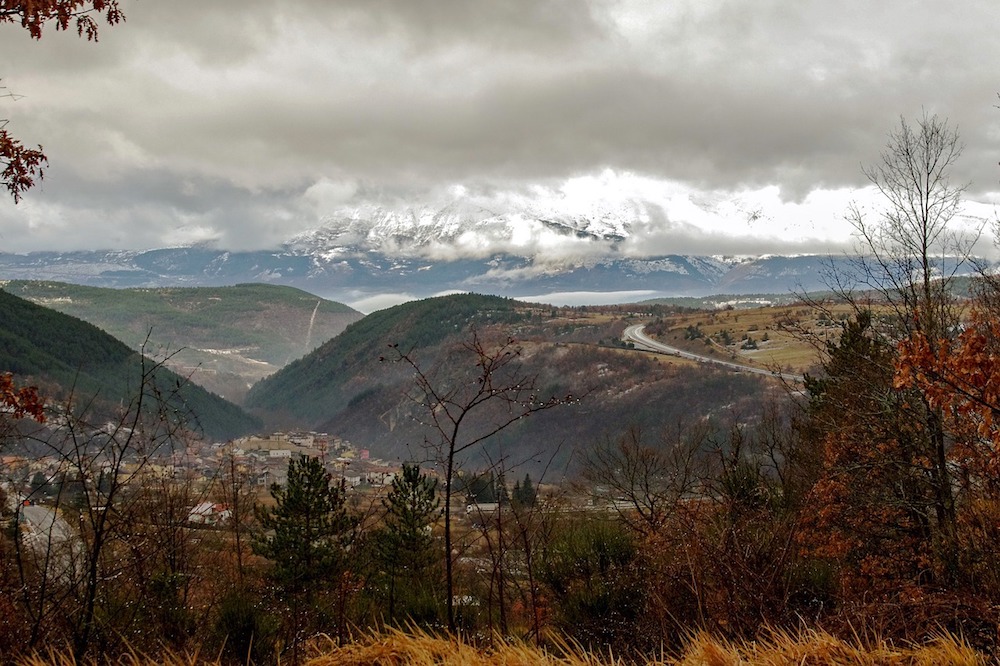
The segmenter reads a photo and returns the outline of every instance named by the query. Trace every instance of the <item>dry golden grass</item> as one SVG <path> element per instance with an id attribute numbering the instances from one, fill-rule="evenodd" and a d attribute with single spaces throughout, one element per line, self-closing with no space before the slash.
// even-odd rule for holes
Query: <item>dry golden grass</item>
<path id="1" fill-rule="evenodd" d="M 813 666 L 858 664 L 876 666 L 984 665 L 988 663 L 984 657 L 959 641 L 943 638 L 919 646 L 895 647 L 881 641 L 848 643 L 821 632 L 810 631 L 797 635 L 777 633 L 765 641 L 738 643 L 721 641 L 702 635 L 693 638 L 680 654 L 660 657 L 647 662 L 651 666 L 796 666 L 806 664 Z M 418 666 L 444 664 L 459 666 L 617 666 L 632 662 L 609 655 L 587 655 L 583 651 L 566 647 L 552 651 L 543 651 L 524 645 L 500 644 L 492 649 L 481 649 L 455 638 L 439 638 L 417 633 L 391 632 L 365 639 L 341 648 L 331 646 L 307 662 L 311 666 L 360 666 L 365 665 Z"/>
<path id="2" fill-rule="evenodd" d="M 815 666 L 986 666 L 990 661 L 963 643 L 951 638 L 940 638 L 921 645 L 896 647 L 879 640 L 847 642 L 819 631 L 807 631 L 797 634 L 776 632 L 767 639 L 753 642 L 726 642 L 704 635 L 694 636 L 679 654 L 661 656 L 648 661 L 649 666 Z M 568 644 L 546 651 L 522 644 L 499 643 L 493 648 L 478 647 L 458 638 L 437 637 L 419 632 L 390 631 L 382 634 L 372 634 L 339 648 L 330 640 L 318 640 L 312 648 L 307 666 L 622 666 L 636 662 L 607 654 L 589 654 Z M 216 665 L 217 661 L 193 655 L 167 653 L 157 658 L 135 654 L 108 660 L 97 659 L 86 663 L 100 664 L 111 663 L 122 666 L 195 666 Z M 79 666 L 70 654 L 56 651 L 15 660 L 16 666 Z"/>
<path id="3" fill-rule="evenodd" d="M 682 656 L 673 661 L 662 662 L 679 666 L 789 666 L 803 664 L 815 665 L 916 666 L 948 665 L 963 666 L 984 665 L 988 663 L 984 657 L 965 644 L 952 638 L 940 638 L 922 645 L 893 646 L 883 641 L 844 641 L 824 632 L 807 631 L 796 635 L 778 632 L 765 641 L 742 643 L 722 642 L 706 636 L 700 636 L 688 643 Z"/>

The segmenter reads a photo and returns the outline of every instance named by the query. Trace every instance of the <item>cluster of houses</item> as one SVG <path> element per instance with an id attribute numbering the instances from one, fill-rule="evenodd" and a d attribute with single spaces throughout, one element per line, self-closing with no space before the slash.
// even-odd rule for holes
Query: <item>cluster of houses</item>
<path id="1" fill-rule="evenodd" d="M 288 464 L 294 458 L 305 456 L 319 458 L 334 478 L 350 488 L 377 489 L 390 484 L 400 470 L 399 466 L 371 458 L 367 449 L 358 449 L 345 439 L 323 433 L 294 431 L 244 437 L 222 443 L 194 441 L 168 455 L 121 463 L 119 471 L 129 477 L 129 483 L 145 484 L 154 479 L 181 479 L 206 484 L 229 468 L 235 470 L 262 493 L 273 484 L 284 485 L 287 481 Z M 4 456 L 0 463 L 0 474 L 4 477 L 8 495 L 30 503 L 45 502 L 55 493 L 59 493 L 58 485 L 80 474 L 65 470 L 57 456 Z M 229 516 L 227 507 L 219 503 L 205 501 L 191 507 L 188 521 L 195 524 L 212 525 L 223 523 Z M 89 481 L 96 484 L 102 472 L 98 470 L 88 473 L 96 478 Z M 89 482 L 74 479 L 76 485 Z"/>
<path id="2" fill-rule="evenodd" d="M 215 459 L 230 455 L 252 473 L 253 483 L 269 488 L 272 484 L 283 485 L 287 480 L 288 462 L 295 457 L 305 456 L 319 458 L 328 470 L 349 487 L 380 487 L 391 484 L 400 468 L 376 459 L 371 458 L 367 449 L 358 449 L 349 442 L 339 437 L 330 437 L 326 433 L 304 432 L 278 433 L 262 436 L 249 436 L 213 446 Z"/>
<path id="3" fill-rule="evenodd" d="M 349 488 L 378 488 L 391 484 L 400 468 L 371 458 L 368 450 L 355 448 L 351 443 L 341 438 L 324 433 L 292 432 L 249 436 L 226 442 L 211 445 L 214 468 L 220 470 L 227 460 L 236 466 L 250 481 L 251 485 L 266 488 L 274 484 L 283 485 L 287 482 L 288 463 L 294 458 L 305 456 L 319 458 L 336 479 L 341 480 Z M 188 520 L 193 524 L 212 526 L 224 523 L 231 516 L 228 507 L 223 504 L 205 501 L 191 508 Z"/>

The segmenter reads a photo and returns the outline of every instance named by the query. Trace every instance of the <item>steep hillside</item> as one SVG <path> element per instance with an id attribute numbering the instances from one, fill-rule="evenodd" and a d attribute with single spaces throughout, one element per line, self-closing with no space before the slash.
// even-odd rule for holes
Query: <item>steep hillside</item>
<path id="1" fill-rule="evenodd" d="M 92 323 L 136 350 L 143 348 L 147 354 L 169 354 L 169 366 L 207 388 L 236 402 L 241 401 L 249 385 L 308 352 L 339 333 L 350 323 L 361 318 L 361 314 L 345 305 L 320 298 L 295 288 L 261 284 L 247 284 L 225 287 L 127 289 L 87 287 L 56 282 L 12 281 L 1 287 L 10 293 Z"/>
<path id="2" fill-rule="evenodd" d="M 413 372 L 408 366 L 383 360 L 396 356 L 390 345 L 410 354 L 438 387 L 446 390 L 476 381 L 476 358 L 466 350 L 472 324 L 489 347 L 513 337 L 520 341 L 519 365 L 541 398 L 573 396 L 573 403 L 519 421 L 470 457 L 473 466 L 503 458 L 511 466 L 525 465 L 538 470 L 551 463 L 559 469 L 580 461 L 580 452 L 635 425 L 656 438 L 661 431 L 692 427 L 708 418 L 721 427 L 733 420 L 753 420 L 758 406 L 776 388 L 773 380 L 725 371 L 596 344 L 613 342 L 625 324 L 613 314 L 575 318 L 580 312 L 538 307 L 494 297 L 458 295 L 413 302 L 373 314 L 347 328 L 344 333 L 253 387 L 247 404 L 276 426 L 303 425 L 341 436 L 381 457 L 434 460 L 433 433 L 425 426 L 427 411 L 417 402 Z M 473 431 L 483 425 L 472 420 L 462 426 Z M 487 408 L 481 415 L 484 419 L 497 416 Z"/>
<path id="3" fill-rule="evenodd" d="M 397 344 L 404 349 L 433 347 L 449 336 L 463 332 L 474 324 L 482 326 L 495 322 L 513 324 L 528 317 L 526 306 L 515 307 L 516 301 L 499 297 L 462 294 L 409 302 L 389 309 L 377 311 L 350 325 L 338 336 L 330 340 L 308 355 L 291 363 L 280 371 L 255 385 L 247 397 L 246 404 L 248 408 L 267 412 L 308 424 L 317 424 L 342 409 L 353 399 L 372 388 L 372 380 L 383 374 L 378 362 L 389 344 Z"/>
<path id="4" fill-rule="evenodd" d="M 73 394 L 78 405 L 93 400 L 93 407 L 100 413 L 110 416 L 121 402 L 127 400 L 139 383 L 141 357 L 124 344 L 91 324 L 0 291 L 0 371 L 10 371 L 40 386 L 49 400 L 62 400 Z M 257 429 L 260 423 L 236 406 L 164 368 L 156 377 L 163 387 L 182 385 L 180 396 L 183 404 L 176 405 L 177 413 L 194 415 L 198 427 L 211 438 L 226 439 Z"/>

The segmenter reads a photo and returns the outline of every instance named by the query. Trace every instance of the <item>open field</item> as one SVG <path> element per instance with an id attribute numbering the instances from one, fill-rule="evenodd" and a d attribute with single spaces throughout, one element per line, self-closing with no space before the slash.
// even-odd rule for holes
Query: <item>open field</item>
<path id="1" fill-rule="evenodd" d="M 825 313 L 804 304 L 799 305 L 680 313 L 663 317 L 661 321 L 647 326 L 646 333 L 667 344 L 698 354 L 750 365 L 800 374 L 815 368 L 822 345 L 837 338 L 840 330 L 840 322 L 851 315 L 850 305 L 842 304 L 827 305 Z"/>
<path id="2" fill-rule="evenodd" d="M 695 354 L 766 369 L 798 374 L 815 369 L 823 346 L 839 336 L 840 324 L 853 313 L 851 306 L 845 303 L 824 302 L 821 309 L 806 303 L 767 305 L 747 308 L 679 309 L 669 306 L 630 305 L 569 308 L 534 308 L 534 317 L 517 332 L 528 338 L 537 336 L 550 341 L 613 346 L 619 344 L 626 325 L 645 323 L 645 333 L 666 344 Z M 661 363 L 688 365 L 696 362 L 674 356 L 651 353 Z"/>

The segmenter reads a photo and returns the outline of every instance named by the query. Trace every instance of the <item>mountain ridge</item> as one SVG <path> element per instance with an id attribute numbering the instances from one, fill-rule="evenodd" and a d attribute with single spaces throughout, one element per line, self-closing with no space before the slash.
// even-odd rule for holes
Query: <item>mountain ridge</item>
<path id="1" fill-rule="evenodd" d="M 588 191 L 568 193 L 548 190 L 532 193 L 452 193 L 432 202 L 339 207 L 315 228 L 295 234 L 273 249 L 235 251 L 206 244 L 148 249 L 0 254 L 0 279 L 52 280 L 107 287 L 215 286 L 251 282 L 293 286 L 329 299 L 350 303 L 382 294 L 404 294 L 413 299 L 454 291 L 471 291 L 520 298 L 551 292 L 608 291 L 648 291 L 650 296 L 704 296 L 716 291 L 781 293 L 800 288 L 815 289 L 817 255 L 744 257 L 656 251 L 669 246 L 670 233 L 676 235 L 679 249 L 690 226 L 668 220 L 661 202 L 646 199 L 638 193 L 610 196 Z M 743 285 L 734 271 L 749 263 L 757 266 L 751 285 Z M 707 213 L 719 217 L 711 202 L 697 204 Z M 652 234 L 661 239 L 654 247 L 644 240 Z"/>
<path id="2" fill-rule="evenodd" d="M 820 255 L 770 256 L 730 263 L 708 255 L 665 255 L 643 258 L 612 256 L 538 263 L 521 256 L 498 254 L 485 259 L 458 258 L 448 261 L 397 256 L 342 247 L 308 253 L 288 250 L 236 252 L 198 247 L 184 247 L 134 251 L 35 252 L 26 255 L 0 253 L 0 280 L 29 280 L 56 281 L 110 288 L 223 286 L 256 282 L 294 287 L 331 300 L 350 303 L 383 293 L 405 293 L 417 299 L 451 291 L 472 291 L 522 299 L 549 292 L 649 291 L 647 298 L 662 296 L 704 296 L 713 294 L 780 293 L 821 290 L 828 286 L 822 279 L 823 269 L 847 264 L 845 258 Z"/>
<path id="3" fill-rule="evenodd" d="M 132 397 L 145 370 L 156 365 L 156 361 L 141 358 L 139 353 L 92 324 L 0 290 L 0 372 L 11 372 L 28 382 L 38 384 L 47 400 L 62 401 L 72 400 L 76 405 L 87 405 L 107 418 L 114 418 L 117 409 Z M 170 400 L 173 413 L 183 419 L 193 415 L 194 425 L 211 438 L 226 439 L 256 430 L 261 423 L 231 403 L 162 366 L 156 370 L 154 391 Z"/>
<path id="4" fill-rule="evenodd" d="M 557 468 L 569 469 L 582 451 L 606 438 L 619 435 L 624 422 L 656 432 L 688 420 L 692 414 L 721 414 L 730 410 L 752 412 L 751 406 L 781 387 L 772 378 L 728 371 L 701 364 L 674 364 L 620 348 L 620 337 L 625 325 L 620 309 L 581 318 L 574 308 L 557 308 L 480 294 L 456 294 L 407 302 L 366 316 L 320 347 L 255 385 L 247 399 L 248 408 L 271 428 L 304 427 L 363 444 L 375 455 L 389 459 L 433 461 L 436 441 L 411 364 L 394 362 L 404 353 L 441 395 L 455 396 L 476 381 L 479 361 L 471 341 L 478 340 L 487 353 L 515 340 L 517 375 L 527 379 L 540 398 L 576 396 L 567 405 L 521 421 L 469 454 L 473 466 L 504 459 L 526 465 L 533 474 L 543 472 L 548 460 Z M 504 401 L 498 399 L 463 421 L 463 432 L 482 432 L 505 413 Z M 646 306 L 646 313 L 671 311 L 669 307 Z M 664 399 L 683 391 L 685 400 Z"/>
<path id="5" fill-rule="evenodd" d="M 221 286 L 242 283 L 264 283 L 291 286 L 338 302 L 362 303 L 383 295 L 401 295 L 403 300 L 461 291 L 545 300 L 547 294 L 610 292 L 643 292 L 636 300 L 647 298 L 822 291 L 829 287 L 825 274 L 851 275 L 851 260 L 845 255 L 808 254 L 743 256 L 720 252 L 709 254 L 662 251 L 674 234 L 679 249 L 692 229 L 664 218 L 662 204 L 637 198 L 571 201 L 566 197 L 515 197 L 509 193 L 490 196 L 461 195 L 435 204 L 343 208 L 315 228 L 295 235 L 274 249 L 234 251 L 206 244 L 158 249 L 58 252 L 0 253 L 0 279 L 51 280 L 114 288 L 135 287 Z M 699 205 L 717 221 L 725 217 L 711 201 Z"/>
<path id="6" fill-rule="evenodd" d="M 0 283 L 1 290 L 92 323 L 136 350 L 143 348 L 149 353 L 165 352 L 168 366 L 208 389 L 236 403 L 241 401 L 250 385 L 339 333 L 350 323 L 362 317 L 360 313 L 346 306 L 291 287 L 265 284 L 241 284 L 223 287 L 169 287 L 121 289 L 74 285 L 60 282 L 10 281 Z"/>

